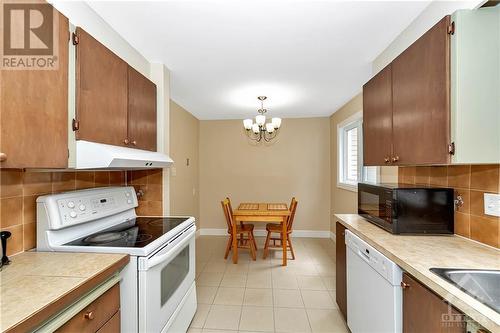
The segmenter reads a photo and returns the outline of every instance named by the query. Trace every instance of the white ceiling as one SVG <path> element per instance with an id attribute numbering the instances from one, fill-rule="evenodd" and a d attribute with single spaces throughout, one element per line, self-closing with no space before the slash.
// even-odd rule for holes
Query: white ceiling
<path id="1" fill-rule="evenodd" d="M 193 1 L 141 2 L 135 1 L 90 1 L 89 5 L 134 47 L 152 62 L 163 62 L 171 71 L 171 98 L 200 119 L 241 119 L 254 116 L 259 105 L 256 98 L 259 94 L 268 96 L 267 108 L 272 116 L 295 117 L 329 116 L 361 90 L 362 85 L 371 77 L 371 63 L 405 27 L 428 5 L 430 1 L 396 2 L 371 1 L 364 2 L 257 0 Z"/>

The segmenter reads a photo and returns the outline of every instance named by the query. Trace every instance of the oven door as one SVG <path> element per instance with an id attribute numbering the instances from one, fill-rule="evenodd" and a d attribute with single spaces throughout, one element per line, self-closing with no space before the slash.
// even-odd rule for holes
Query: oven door
<path id="1" fill-rule="evenodd" d="M 138 308 L 139 312 L 139 332 L 161 332 L 171 317 L 194 282 L 195 274 L 195 227 L 194 225 L 166 245 L 166 246 L 151 256 L 139 258 L 139 304 Z"/>
<path id="2" fill-rule="evenodd" d="M 392 196 L 392 190 L 380 186 L 376 186 L 367 184 L 359 183 L 358 186 L 358 214 L 388 230 L 392 230 L 393 217 Z"/>

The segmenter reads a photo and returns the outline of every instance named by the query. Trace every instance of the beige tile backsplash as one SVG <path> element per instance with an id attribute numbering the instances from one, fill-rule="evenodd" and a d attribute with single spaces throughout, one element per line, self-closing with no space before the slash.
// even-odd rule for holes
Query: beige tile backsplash
<path id="1" fill-rule="evenodd" d="M 463 205 L 455 210 L 455 233 L 466 237 L 495 247 L 500 248 L 500 218 L 484 214 L 484 193 L 500 193 L 500 164 L 494 164 L 492 165 L 467 165 L 437 166 L 427 167 L 423 166 L 413 167 L 399 167 L 399 181 L 405 183 L 452 187 L 455 191 L 455 198 L 460 194 L 463 199 Z"/>
<path id="2" fill-rule="evenodd" d="M 8 255 L 19 253 L 36 247 L 36 198 L 41 195 L 94 187 L 133 185 L 137 190 L 141 189 L 145 195 L 139 198 L 139 206 L 137 210 L 138 215 L 162 215 L 162 169 L 142 171 L 118 171 L 36 172 L 13 169 L 1 169 L 0 174 L 0 229 L 10 231 L 12 235 L 7 244 Z"/>

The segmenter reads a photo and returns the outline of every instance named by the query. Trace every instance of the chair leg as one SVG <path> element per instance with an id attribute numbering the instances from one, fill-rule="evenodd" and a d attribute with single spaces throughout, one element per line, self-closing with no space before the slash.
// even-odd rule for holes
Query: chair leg
<path id="1" fill-rule="evenodd" d="M 230 235 L 228 239 L 227 246 L 226 244 L 226 249 L 224 257 L 224 259 L 227 259 L 229 252 L 232 246 L 232 235 Z"/>
<path id="2" fill-rule="evenodd" d="M 253 237 L 253 233 L 251 231 L 249 234 L 249 245 L 251 253 L 252 258 L 255 262 L 256 258 L 256 251 L 255 242 Z"/>
<path id="3" fill-rule="evenodd" d="M 295 260 L 295 256 L 292 244 L 291 238 L 289 235 L 288 240 L 288 241 L 290 249 L 292 256 L 292 260 Z"/>
<path id="4" fill-rule="evenodd" d="M 252 238 L 255 250 L 257 253 L 257 245 L 255 239 L 255 237 L 252 230 Z"/>
<path id="5" fill-rule="evenodd" d="M 263 252 L 263 259 L 266 259 L 267 255 L 268 255 L 269 245 L 271 233 L 269 230 L 267 233 L 267 235 Z"/>

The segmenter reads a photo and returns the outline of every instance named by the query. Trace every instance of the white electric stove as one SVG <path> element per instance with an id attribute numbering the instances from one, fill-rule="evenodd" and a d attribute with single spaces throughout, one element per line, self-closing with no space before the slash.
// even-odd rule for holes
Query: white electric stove
<path id="1" fill-rule="evenodd" d="M 193 217 L 138 217 L 134 211 L 138 204 L 134 187 L 106 187 L 42 196 L 37 199 L 37 251 L 125 253 L 130 255 L 130 263 L 122 270 L 120 286 L 121 300 L 121 332 L 160 332 L 185 333 L 196 311 L 195 270 L 195 221 Z"/>

